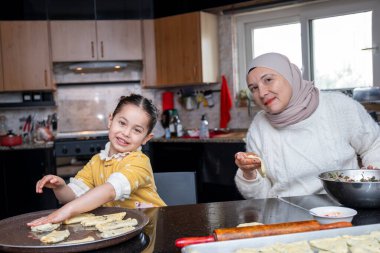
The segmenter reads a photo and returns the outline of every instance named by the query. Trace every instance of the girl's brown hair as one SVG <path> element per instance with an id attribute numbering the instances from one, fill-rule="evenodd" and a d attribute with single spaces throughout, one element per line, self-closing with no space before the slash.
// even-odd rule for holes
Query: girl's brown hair
<path id="1" fill-rule="evenodd" d="M 131 94 L 128 96 L 121 96 L 117 105 L 111 117 L 115 117 L 116 114 L 121 111 L 121 110 L 124 105 L 131 104 L 135 105 L 141 108 L 146 112 L 149 117 L 148 132 L 148 134 L 151 133 L 157 121 L 158 115 L 158 110 L 151 100 L 146 98 L 141 95 L 137 94 Z"/>

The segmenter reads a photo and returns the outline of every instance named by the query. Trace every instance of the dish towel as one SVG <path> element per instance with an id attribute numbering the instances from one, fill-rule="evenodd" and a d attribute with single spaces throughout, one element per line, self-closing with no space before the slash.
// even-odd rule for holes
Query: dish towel
<path id="1" fill-rule="evenodd" d="M 227 128 L 227 126 L 231 118 L 230 111 L 232 107 L 232 100 L 229 88 L 227 82 L 226 77 L 222 74 L 222 79 L 220 103 L 220 128 Z"/>

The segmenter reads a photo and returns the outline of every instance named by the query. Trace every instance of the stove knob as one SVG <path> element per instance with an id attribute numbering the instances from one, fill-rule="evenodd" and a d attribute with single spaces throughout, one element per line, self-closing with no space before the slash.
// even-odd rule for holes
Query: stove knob
<path id="1" fill-rule="evenodd" d="M 76 147 L 75 150 L 76 153 L 80 153 L 81 151 L 82 150 L 78 147 Z"/>
<path id="2" fill-rule="evenodd" d="M 68 149 L 65 147 L 62 148 L 62 153 L 65 154 L 69 153 L 68 152 Z"/>
<path id="3" fill-rule="evenodd" d="M 95 152 L 95 147 L 91 146 L 90 147 L 90 152 L 93 153 Z"/>

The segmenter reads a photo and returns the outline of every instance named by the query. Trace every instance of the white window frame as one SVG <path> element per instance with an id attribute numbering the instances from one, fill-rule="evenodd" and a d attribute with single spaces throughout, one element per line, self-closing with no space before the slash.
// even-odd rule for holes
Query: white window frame
<path id="1" fill-rule="evenodd" d="M 363 0 L 359 1 L 349 0 L 331 0 L 329 1 L 320 1 L 261 10 L 248 13 L 237 14 L 233 16 L 236 23 L 236 29 L 237 53 L 238 59 L 237 64 L 238 74 L 237 78 L 238 82 L 234 87 L 236 92 L 246 88 L 246 73 L 249 62 L 248 60 L 252 54 L 250 47 L 251 43 L 250 28 L 256 27 L 273 25 L 279 21 L 285 23 L 297 20 L 301 23 L 301 38 L 303 73 L 303 79 L 311 80 L 311 54 L 310 43 L 311 35 L 309 29 L 309 25 L 311 20 L 315 19 L 355 13 L 357 12 L 372 11 L 372 47 L 379 47 L 372 51 L 373 61 L 373 86 L 380 86 L 380 22 L 380 0 Z"/>

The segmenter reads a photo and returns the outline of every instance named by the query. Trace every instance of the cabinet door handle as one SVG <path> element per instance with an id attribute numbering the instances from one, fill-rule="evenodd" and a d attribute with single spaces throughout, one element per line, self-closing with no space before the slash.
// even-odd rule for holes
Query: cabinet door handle
<path id="1" fill-rule="evenodd" d="M 46 87 L 48 87 L 48 80 L 47 71 L 45 68 L 44 73 L 45 88 Z"/>
<path id="2" fill-rule="evenodd" d="M 104 58 L 104 50 L 103 41 L 101 41 L 101 58 Z"/>
<path id="3" fill-rule="evenodd" d="M 94 42 L 92 40 L 91 43 L 91 52 L 92 58 L 95 58 L 94 46 Z"/>
<path id="4" fill-rule="evenodd" d="M 194 78 L 198 77 L 197 76 L 197 66 L 195 65 L 193 66 L 193 70 Z"/>

